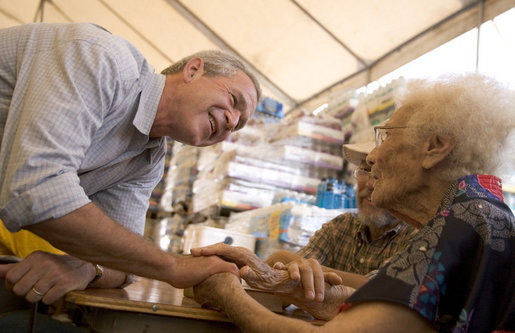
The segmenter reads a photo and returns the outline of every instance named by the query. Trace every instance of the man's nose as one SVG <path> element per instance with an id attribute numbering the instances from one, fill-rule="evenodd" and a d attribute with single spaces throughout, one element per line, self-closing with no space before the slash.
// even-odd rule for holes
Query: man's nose
<path id="1" fill-rule="evenodd" d="M 375 188 L 374 187 L 375 180 L 371 173 L 369 172 L 366 183 L 366 186 L 371 189 Z"/>
<path id="2" fill-rule="evenodd" d="M 226 126 L 226 128 L 227 130 L 232 132 L 236 128 L 239 121 L 239 113 L 237 112 L 228 110 L 228 111 L 225 112 Z"/>

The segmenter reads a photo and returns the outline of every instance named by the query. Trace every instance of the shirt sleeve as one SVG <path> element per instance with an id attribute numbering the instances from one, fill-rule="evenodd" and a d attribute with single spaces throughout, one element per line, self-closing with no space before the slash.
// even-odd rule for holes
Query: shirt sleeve
<path id="1" fill-rule="evenodd" d="M 6 125 L 8 141 L 3 140 L 2 147 L 9 150 L 4 163 L 5 172 L 1 190 L 1 202 L 5 203 L 0 211 L 0 216 L 10 231 L 16 231 L 24 226 L 40 222 L 47 219 L 61 217 L 87 204 L 90 200 L 81 187 L 77 172 L 89 146 L 93 135 L 103 122 L 119 89 L 118 73 L 116 59 L 101 45 L 78 39 L 26 50 L 20 65 L 16 87 L 9 113 L 13 109 Z"/>
<path id="2" fill-rule="evenodd" d="M 149 204 L 149 199 L 152 191 L 162 177 L 164 172 L 164 157 L 166 150 L 166 146 L 165 139 L 162 137 L 161 144 L 162 149 L 154 151 L 156 155 L 153 159 L 157 161 L 144 170 L 134 170 L 132 177 L 105 190 L 96 193 L 89 198 L 107 215 L 121 225 L 132 231 L 141 235 L 144 233 L 144 229 L 146 214 Z"/>

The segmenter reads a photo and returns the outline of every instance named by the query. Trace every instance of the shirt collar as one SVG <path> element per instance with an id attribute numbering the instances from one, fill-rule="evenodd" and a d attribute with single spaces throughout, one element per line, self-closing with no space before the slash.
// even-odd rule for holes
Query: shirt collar
<path id="1" fill-rule="evenodd" d="M 460 178 L 455 182 L 450 185 L 443 198 L 438 211 L 438 215 L 446 216 L 450 213 L 451 206 L 457 196 L 458 197 L 464 195 L 471 198 L 480 197 L 489 197 L 496 200 L 504 201 L 502 191 L 502 183 L 500 178 L 492 175 L 468 175 Z"/>
<path id="2" fill-rule="evenodd" d="M 164 87 L 166 78 L 165 75 L 149 72 L 140 77 L 141 83 L 141 87 L 140 100 L 136 114 L 133 121 L 133 125 L 144 135 L 149 135 L 153 123 L 157 112 L 157 108 L 159 104 Z"/>
<path id="3" fill-rule="evenodd" d="M 384 231 L 380 238 L 391 236 L 393 236 L 401 232 L 406 226 L 406 224 L 402 222 L 400 222 L 395 226 L 391 228 Z M 362 240 L 368 242 L 366 243 L 370 243 L 370 233 L 367 226 L 363 224 L 361 224 L 357 233 L 357 237 L 358 237 Z"/>

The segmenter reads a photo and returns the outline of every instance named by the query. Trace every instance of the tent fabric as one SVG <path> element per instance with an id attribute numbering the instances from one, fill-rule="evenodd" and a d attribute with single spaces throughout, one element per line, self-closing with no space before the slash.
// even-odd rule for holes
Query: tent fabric
<path id="1" fill-rule="evenodd" d="M 135 44 L 158 71 L 185 56 L 200 50 L 221 49 L 239 56 L 255 72 L 263 86 L 264 95 L 281 102 L 287 112 L 297 108 L 314 109 L 335 92 L 361 87 L 440 45 L 515 6 L 515 0 L 368 0 L 360 1 L 338 0 L 86 0 L 0 0 L 0 28 L 33 22 L 94 22 Z"/>

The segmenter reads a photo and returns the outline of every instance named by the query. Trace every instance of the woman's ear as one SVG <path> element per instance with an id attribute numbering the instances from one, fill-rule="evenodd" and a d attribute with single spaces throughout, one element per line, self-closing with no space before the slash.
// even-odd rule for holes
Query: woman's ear
<path id="1" fill-rule="evenodd" d="M 183 78 L 186 83 L 188 83 L 192 81 L 202 75 L 204 71 L 203 68 L 204 64 L 202 59 L 198 57 L 197 57 L 190 59 L 186 64 L 183 69 Z"/>
<path id="2" fill-rule="evenodd" d="M 422 161 L 422 167 L 425 169 L 430 169 L 442 161 L 451 153 L 454 148 L 456 144 L 456 139 L 453 137 L 444 137 L 437 135 L 432 135 L 427 144 L 427 148 L 425 152 L 425 156 Z"/>

